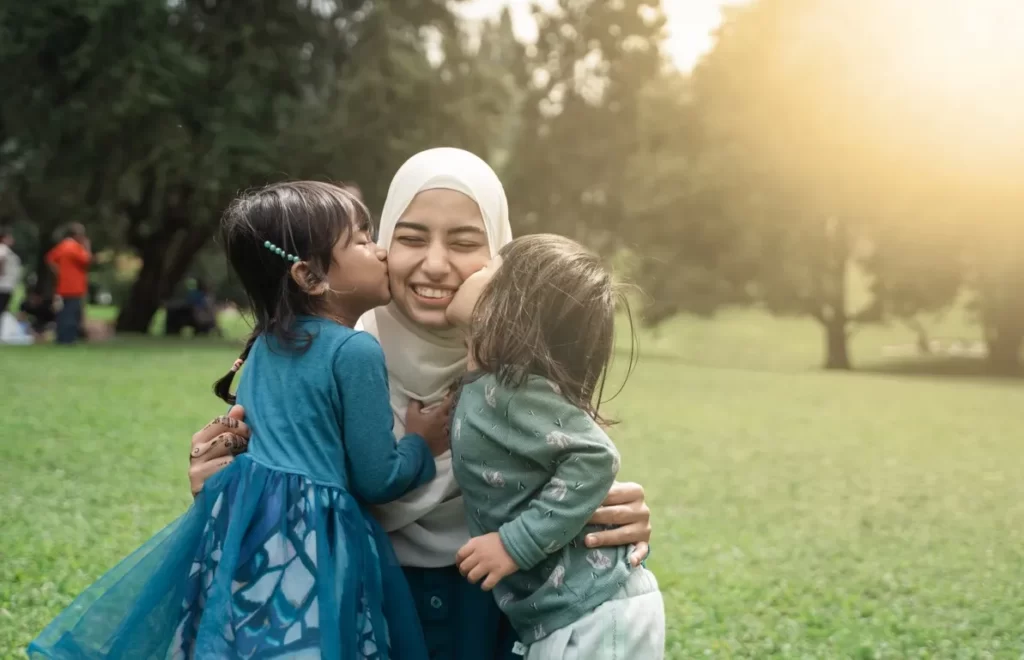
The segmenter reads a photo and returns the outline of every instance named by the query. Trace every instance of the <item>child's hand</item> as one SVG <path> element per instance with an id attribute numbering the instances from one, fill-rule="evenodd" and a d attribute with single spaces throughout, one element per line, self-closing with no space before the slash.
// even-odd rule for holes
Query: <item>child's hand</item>
<path id="1" fill-rule="evenodd" d="M 456 556 L 456 562 L 461 573 L 468 578 L 469 582 L 475 584 L 485 577 L 482 588 L 486 592 L 492 589 L 505 577 L 518 571 L 519 567 L 505 549 L 498 533 L 490 533 L 472 539 L 459 550 Z"/>
<path id="2" fill-rule="evenodd" d="M 449 394 L 439 402 L 426 407 L 419 401 L 410 401 L 406 416 L 406 432 L 417 434 L 424 438 L 433 456 L 438 456 L 449 450 L 449 435 L 448 428 L 452 402 L 452 396 Z"/>

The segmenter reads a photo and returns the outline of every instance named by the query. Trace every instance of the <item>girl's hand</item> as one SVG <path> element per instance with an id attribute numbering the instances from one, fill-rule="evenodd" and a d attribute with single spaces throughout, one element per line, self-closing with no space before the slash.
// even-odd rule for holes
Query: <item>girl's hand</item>
<path id="1" fill-rule="evenodd" d="M 484 578 L 482 587 L 483 591 L 490 591 L 505 577 L 518 571 L 519 567 L 505 549 L 498 533 L 490 533 L 472 539 L 459 550 L 456 555 L 456 562 L 462 575 L 466 577 L 470 583 L 475 584 Z"/>
<path id="2" fill-rule="evenodd" d="M 222 416 L 215 419 L 203 429 L 193 436 L 191 444 L 189 478 L 192 492 L 195 496 L 202 488 L 206 480 L 232 462 L 233 457 L 246 451 L 251 431 L 244 422 L 244 409 L 237 405 L 232 407 L 227 416 Z"/>
<path id="3" fill-rule="evenodd" d="M 425 407 L 420 401 L 410 401 L 406 416 L 406 432 L 417 434 L 424 438 L 433 456 L 438 456 L 449 450 L 450 445 L 448 432 L 453 395 L 449 394 L 439 402 Z"/>
<path id="4" fill-rule="evenodd" d="M 634 549 L 630 556 L 630 562 L 633 567 L 637 566 L 649 555 L 649 543 L 651 535 L 650 510 L 646 504 L 643 487 L 638 484 L 615 482 L 603 504 L 588 522 L 595 525 L 616 525 L 617 528 L 587 535 L 585 541 L 588 548 L 628 545 L 635 545 Z"/>

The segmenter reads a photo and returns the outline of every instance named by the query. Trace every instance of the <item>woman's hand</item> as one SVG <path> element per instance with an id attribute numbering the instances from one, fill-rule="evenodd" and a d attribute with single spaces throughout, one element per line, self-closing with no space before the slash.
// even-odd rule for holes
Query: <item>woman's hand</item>
<path id="1" fill-rule="evenodd" d="M 192 439 L 190 456 L 189 477 L 192 492 L 195 496 L 201 489 L 208 478 L 231 463 L 234 457 L 246 451 L 251 429 L 243 422 L 245 409 L 237 405 L 232 407 L 227 416 L 222 416 L 215 419 L 203 429 L 194 435 Z"/>
<path id="2" fill-rule="evenodd" d="M 603 504 L 595 513 L 588 523 L 596 525 L 616 525 L 616 528 L 587 535 L 585 541 L 588 548 L 630 545 L 636 546 L 630 556 L 630 562 L 633 567 L 637 566 L 649 555 L 649 543 L 651 534 L 650 511 L 646 504 L 643 487 L 635 483 L 623 483 L 615 482 Z"/>
<path id="3" fill-rule="evenodd" d="M 422 437 L 426 442 L 433 456 L 437 457 L 449 450 L 449 429 L 452 395 L 448 394 L 442 401 L 424 407 L 423 403 L 415 400 L 410 401 L 407 411 L 405 425 L 407 433 L 414 433 Z"/>

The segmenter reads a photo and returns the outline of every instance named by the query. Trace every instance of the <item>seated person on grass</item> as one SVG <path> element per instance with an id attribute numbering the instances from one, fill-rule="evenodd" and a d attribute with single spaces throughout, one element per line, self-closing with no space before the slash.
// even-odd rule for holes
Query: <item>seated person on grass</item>
<path id="1" fill-rule="evenodd" d="M 22 323 L 28 325 L 28 329 L 37 341 L 43 337 L 47 331 L 53 327 L 56 321 L 56 314 L 54 310 L 52 299 L 44 297 L 38 289 L 31 289 L 19 307 L 18 320 Z"/>

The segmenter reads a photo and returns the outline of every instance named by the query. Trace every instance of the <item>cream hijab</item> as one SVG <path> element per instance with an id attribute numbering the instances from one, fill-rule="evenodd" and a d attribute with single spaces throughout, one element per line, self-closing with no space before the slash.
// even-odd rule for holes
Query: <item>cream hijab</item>
<path id="1" fill-rule="evenodd" d="M 361 320 L 362 329 L 376 336 L 385 352 L 396 437 L 404 436 L 404 418 L 411 399 L 429 403 L 440 401 L 466 369 L 466 347 L 455 331 L 436 331 L 416 326 L 393 303 L 365 314 Z M 506 196 L 498 177 L 483 160 L 469 152 L 452 148 L 436 148 L 419 153 L 408 160 L 393 178 L 381 216 L 378 244 L 389 249 L 396 225 L 418 192 L 434 189 L 446 189 L 459 192 L 473 199 L 479 205 L 492 257 L 512 239 Z M 437 475 L 434 480 L 397 501 L 375 508 L 374 512 L 386 530 L 392 533 L 392 540 L 402 565 L 437 567 L 454 564 L 454 554 L 468 538 L 462 500 L 452 472 L 451 452 L 436 458 Z"/>

